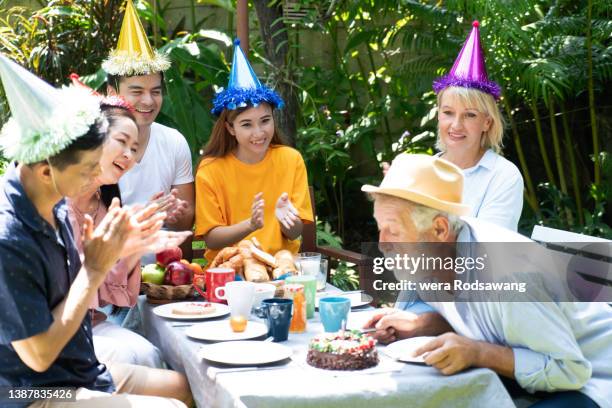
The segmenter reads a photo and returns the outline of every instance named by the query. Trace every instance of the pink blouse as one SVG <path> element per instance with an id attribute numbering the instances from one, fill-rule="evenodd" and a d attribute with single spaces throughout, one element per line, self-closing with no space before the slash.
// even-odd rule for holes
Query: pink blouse
<path id="1" fill-rule="evenodd" d="M 141 277 L 140 258 L 131 256 L 129 257 L 120 259 L 107 275 L 103 283 L 98 290 L 97 296 L 89 307 L 96 308 L 110 304 L 122 307 L 131 307 L 135 305 L 140 289 Z M 81 227 L 84 221 L 84 215 L 79 212 L 76 208 L 72 200 L 67 199 L 70 210 L 69 217 L 77 247 L 81 256 L 83 256 L 82 237 Z M 107 209 L 102 203 L 93 217 L 94 225 L 98 225 L 107 213 Z"/>

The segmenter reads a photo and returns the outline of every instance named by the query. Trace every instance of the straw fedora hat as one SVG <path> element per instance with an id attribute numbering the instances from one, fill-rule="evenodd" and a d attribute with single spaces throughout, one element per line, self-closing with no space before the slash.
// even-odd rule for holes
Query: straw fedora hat
<path id="1" fill-rule="evenodd" d="M 464 179 L 461 169 L 455 165 L 441 158 L 422 154 L 408 154 L 404 153 L 397 156 L 392 163 L 380 186 L 364 185 L 361 190 L 365 192 L 383 194 L 400 198 L 451 214 L 460 215 L 467 215 L 470 210 L 469 206 L 462 204 L 463 184 Z"/>

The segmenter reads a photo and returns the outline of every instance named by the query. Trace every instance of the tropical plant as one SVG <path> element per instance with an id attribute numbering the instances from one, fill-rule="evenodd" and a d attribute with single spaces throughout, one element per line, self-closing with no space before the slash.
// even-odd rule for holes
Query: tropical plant
<path id="1" fill-rule="evenodd" d="M 336 220 L 336 230 L 349 242 L 344 226 L 362 214 L 351 205 L 351 217 L 344 209 L 345 202 L 355 200 L 354 188 L 373 171 L 380 174 L 370 163 L 388 159 L 400 151 L 432 151 L 435 131 L 435 99 L 430 87 L 432 79 L 447 72 L 464 40 L 471 20 L 480 20 L 490 77 L 501 83 L 504 93 L 499 105 L 506 114 L 510 144 L 505 153 L 519 164 L 525 180 L 526 217 L 533 223 L 554 223 L 560 228 L 604 234 L 603 229 L 590 226 L 605 222 L 606 197 L 592 192 L 602 191 L 603 158 L 597 121 L 606 89 L 612 78 L 612 25 L 607 1 L 546 1 L 518 0 L 513 2 L 484 0 L 414 1 L 362 1 L 333 3 L 335 10 L 325 17 L 329 4 L 304 0 L 298 3 L 308 10 L 297 29 L 317 29 L 331 41 L 332 61 L 328 66 L 296 67 L 302 105 L 303 125 L 299 133 L 298 145 L 304 153 L 314 185 L 323 193 L 326 210 L 320 213 L 330 220 Z M 551 193 L 564 199 L 550 200 Z M 346 32 L 346 39 L 339 37 L 340 32 Z"/>
<path id="2" fill-rule="evenodd" d="M 121 13 L 117 12 L 124 0 L 107 0 L 103 2 L 92 0 L 76 1 L 54 0 L 37 10 L 32 10 L 22 7 L 12 7 L 0 11 L 0 50 L 52 84 L 67 83 L 70 72 L 86 73 L 96 71 L 105 56 L 100 50 L 109 50 L 116 42 Z"/>
<path id="3" fill-rule="evenodd" d="M 355 265 L 341 261 L 337 264 L 336 268 L 332 268 L 330 272 L 330 281 L 332 285 L 344 291 L 349 291 L 357 289 L 359 286 L 359 276 L 354 267 Z"/>
<path id="4" fill-rule="evenodd" d="M 342 240 L 332 229 L 329 223 L 316 219 L 316 227 L 317 245 L 328 246 L 334 248 L 342 248 Z"/>
<path id="5" fill-rule="evenodd" d="M 115 46 L 120 26 L 122 0 L 109 0 L 104 2 L 89 0 L 79 2 L 54 0 L 39 10 L 31 10 L 21 7 L 13 7 L 3 11 L 0 21 L 0 49 L 11 57 L 51 83 L 58 84 L 66 83 L 70 72 L 76 72 L 83 75 L 83 81 L 95 89 L 99 89 L 105 82 L 105 72 L 99 67 L 109 51 Z M 166 73 L 166 94 L 159 121 L 178 129 L 187 139 L 195 161 L 203 144 L 207 141 L 213 122 L 209 109 L 214 85 L 225 82 L 229 69 L 223 53 L 231 43 L 230 37 L 220 31 L 199 29 L 206 21 L 206 16 L 196 23 L 195 32 L 185 32 L 183 18 L 174 26 L 169 26 L 165 17 L 169 2 L 164 6 L 157 0 L 153 3 L 136 1 L 136 7 L 143 20 L 150 23 L 153 43 L 158 42 L 162 50 L 169 53 L 174 63 Z M 0 104 L 0 118 L 5 119 L 8 111 L 4 104 Z M 231 9 L 229 2 L 217 1 L 218 4 Z"/>
<path id="6" fill-rule="evenodd" d="M 388 0 L 320 1 L 294 0 L 291 12 L 261 28 L 262 35 L 252 40 L 251 60 L 266 81 L 292 90 L 298 99 L 296 144 L 307 162 L 310 183 L 316 187 L 320 231 L 337 231 L 344 245 L 357 250 L 360 242 L 375 239 L 370 207 L 360 189 L 361 184 L 378 181 L 381 176 L 378 164 L 403 151 L 432 153 L 436 128 L 435 94 L 431 91 L 431 80 L 448 71 L 474 19 L 480 20 L 489 73 L 505 89 L 500 104 L 509 125 L 505 154 L 519 165 L 526 183 L 524 221 L 602 235 L 608 234 L 603 226 L 610 221 L 606 147 L 611 143 L 609 129 L 603 117 L 609 108 L 605 94 L 612 78 L 612 24 L 609 13 L 609 0 L 472 0 L 404 0 L 400 2 Z M 167 90 L 160 120 L 180 130 L 188 140 L 195 158 L 208 135 L 213 120 L 208 111 L 215 86 L 226 82 L 233 20 L 231 14 L 233 6 L 229 0 L 189 0 L 184 18 L 171 25 L 169 1 L 135 1 L 154 45 L 168 51 L 175 62 L 167 77 Z M 118 36 L 121 0 L 92 1 L 53 0 L 32 11 L 21 8 L 5 8 L 0 15 L 0 49 L 52 82 L 64 82 L 71 71 L 89 75 L 84 79 L 99 87 L 105 79 L 98 66 Z M 198 3 L 214 4 L 230 11 L 229 19 L 219 22 L 195 10 Z M 257 16 L 266 5 L 278 13 L 287 2 L 257 2 Z M 317 47 L 305 47 L 301 37 L 314 37 Z M 0 119 L 5 120 L 7 109 L 0 94 Z M 311 57 L 312 48 L 321 48 L 321 53 Z M 299 19 L 294 12 L 305 11 Z"/>

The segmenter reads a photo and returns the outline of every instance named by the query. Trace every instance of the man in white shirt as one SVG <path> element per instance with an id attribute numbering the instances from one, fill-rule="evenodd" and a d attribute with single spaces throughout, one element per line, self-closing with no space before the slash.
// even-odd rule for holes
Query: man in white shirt
<path id="1" fill-rule="evenodd" d="M 191 230 L 193 226 L 195 191 L 190 149 L 186 139 L 178 131 L 155 122 L 163 103 L 163 72 L 171 66 L 167 57 L 151 47 L 131 1 L 128 1 L 117 47 L 104 62 L 102 66 L 107 73 L 107 94 L 112 95 L 119 95 L 134 106 L 139 132 L 139 150 L 137 154 L 137 164 L 119 180 L 119 187 L 123 204 L 138 204 L 145 203 L 154 198 L 172 193 L 179 201 L 179 210 L 170 215 L 166 222 L 166 228 L 173 230 Z M 184 258 L 191 259 L 191 240 L 186 240 L 182 246 Z M 144 263 L 154 262 L 151 256 L 143 260 Z"/>
<path id="2" fill-rule="evenodd" d="M 157 193 L 169 194 L 172 190 L 176 190 L 176 197 L 186 202 L 185 211 L 176 218 L 173 223 L 167 222 L 166 226 L 173 230 L 191 230 L 193 225 L 195 192 L 190 149 L 184 136 L 176 130 L 154 122 L 160 110 L 163 99 L 162 92 L 163 77 L 161 73 L 128 77 L 118 77 L 110 76 L 107 90 L 108 94 L 119 94 L 135 107 L 135 115 L 138 124 L 140 145 L 136 165 L 120 179 L 119 184 L 122 199 L 125 204 L 146 203 Z M 187 247 L 183 247 L 184 258 L 190 257 L 190 241 Z"/>

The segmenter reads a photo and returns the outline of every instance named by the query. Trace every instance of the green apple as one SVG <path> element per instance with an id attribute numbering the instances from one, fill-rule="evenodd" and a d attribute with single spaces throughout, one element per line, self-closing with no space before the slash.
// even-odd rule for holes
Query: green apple
<path id="1" fill-rule="evenodd" d="M 142 282 L 150 283 L 159 285 L 163 284 L 165 272 L 165 268 L 157 264 L 147 264 L 142 270 Z"/>

